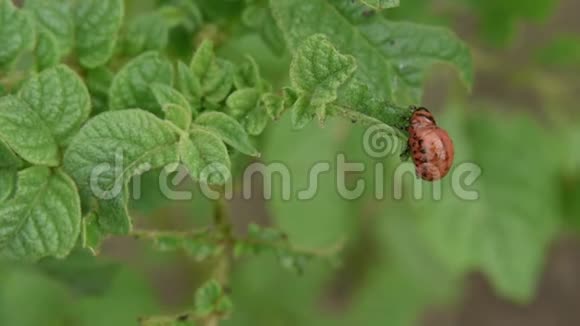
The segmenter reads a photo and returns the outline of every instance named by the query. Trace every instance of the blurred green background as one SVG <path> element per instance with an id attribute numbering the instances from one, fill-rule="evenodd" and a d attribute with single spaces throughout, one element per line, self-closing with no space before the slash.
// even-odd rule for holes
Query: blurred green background
<path id="1" fill-rule="evenodd" d="M 311 201 L 282 201 L 276 193 L 271 201 L 234 199 L 227 204 L 237 233 L 243 235 L 249 222 L 280 227 L 298 248 L 326 248 L 345 240 L 341 267 L 318 261 L 309 262 L 301 275 L 281 267 L 274 257 L 263 255 L 238 261 L 233 268 L 230 287 L 235 311 L 223 325 L 281 326 L 300 325 L 560 325 L 580 325 L 580 243 L 577 232 L 580 226 L 580 117 L 577 99 L 580 91 L 580 2 L 573 0 L 401 0 L 401 7 L 383 12 L 389 18 L 450 27 L 471 47 L 477 75 L 474 90 L 468 94 L 451 71 L 444 66 L 433 69 L 427 82 L 423 104 L 431 109 L 456 142 L 456 163 L 473 162 L 482 168 L 482 177 L 470 188 L 479 191 L 479 200 L 467 202 L 452 196 L 450 179 L 443 183 L 443 200 L 415 200 L 407 193 L 403 200 L 393 200 L 390 182 L 397 158 L 385 160 L 386 200 L 376 201 L 370 195 L 348 202 L 337 195 L 332 172 L 321 177 L 319 194 Z M 139 316 L 179 313 L 191 306 L 195 289 L 209 277 L 213 263 L 196 263 L 182 253 L 159 253 L 146 243 L 132 239 L 108 239 L 98 259 L 79 252 L 64 262 L 45 261 L 38 265 L 0 265 L 0 325 L 14 326 L 43 325 L 136 325 Z M 289 59 L 278 35 L 264 22 L 249 27 L 241 17 L 247 6 L 264 7 L 265 1 L 219 0 L 197 0 L 204 20 L 193 35 L 180 29 L 171 33 L 169 53 L 190 53 L 198 38 L 209 37 L 219 40 L 219 56 L 239 61 L 246 53 L 255 57 L 266 77 L 279 86 L 286 83 Z M 301 189 L 308 177 L 308 167 L 319 161 L 334 162 L 337 153 L 346 153 L 347 160 L 377 164 L 364 153 L 362 145 L 364 129 L 345 121 L 331 121 L 324 129 L 314 124 L 302 131 L 293 131 L 286 119 L 272 124 L 260 139 L 264 162 L 283 162 L 291 167 L 294 184 Z M 142 199 L 133 204 L 139 227 L 171 230 L 203 226 L 210 223 L 212 206 L 198 194 L 192 202 L 165 202 L 154 189 L 146 188 Z M 156 1 L 127 0 L 128 16 L 148 10 Z M 350 175 L 350 181 L 373 179 L 370 172 Z M 240 171 L 247 162 L 238 162 Z"/>

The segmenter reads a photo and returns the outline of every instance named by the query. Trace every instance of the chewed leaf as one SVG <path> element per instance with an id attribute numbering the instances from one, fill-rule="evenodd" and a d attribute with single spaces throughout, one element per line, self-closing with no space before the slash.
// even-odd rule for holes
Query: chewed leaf
<path id="1" fill-rule="evenodd" d="M 325 121 L 327 105 L 338 98 L 338 90 L 354 73 L 357 66 L 354 57 L 340 54 L 332 45 L 325 36 L 318 34 L 310 37 L 300 45 L 293 58 L 290 69 L 290 78 L 294 89 L 301 97 L 293 106 L 292 120 L 296 128 L 303 128 L 317 114 L 321 123 Z"/>
<path id="2" fill-rule="evenodd" d="M 348 110 L 354 115 L 350 118 L 354 121 L 373 125 L 378 123 L 382 123 L 401 130 L 405 129 L 413 112 L 413 106 L 403 107 L 398 107 L 379 97 L 372 91 L 368 85 L 356 81 L 350 83 L 342 89 L 338 99 L 335 103 L 338 106 Z"/>
<path id="3" fill-rule="evenodd" d="M 76 243 L 80 231 L 81 211 L 79 197 L 74 182 L 64 173 L 58 170 L 54 171 L 44 167 L 33 167 L 19 172 L 15 196 L 0 207 L 0 256 L 5 258 L 34 261 L 47 256 L 64 257 L 70 253 Z"/>
<path id="4" fill-rule="evenodd" d="M 372 44 L 387 58 L 391 61 L 395 72 L 411 95 L 413 99 L 419 99 L 422 93 L 422 88 L 425 74 L 434 63 L 447 63 L 456 68 L 464 84 L 470 88 L 473 83 L 473 69 L 470 51 L 466 45 L 458 39 L 456 35 L 446 28 L 427 26 L 405 22 L 391 22 L 378 17 L 365 24 L 359 24 L 359 29 Z"/>
<path id="5" fill-rule="evenodd" d="M 140 108 L 157 114 L 161 114 L 161 106 L 158 102 L 150 86 L 154 83 L 171 85 L 173 78 L 173 70 L 171 62 L 163 58 L 157 52 L 148 52 L 132 60 L 123 67 L 114 78 L 110 90 L 110 108 L 113 110 Z"/>
<path id="6" fill-rule="evenodd" d="M 21 53 L 32 48 L 34 44 L 35 36 L 34 27 L 32 22 L 27 15 L 20 10 L 16 8 L 11 0 L 0 0 L 0 43 L 2 46 L 0 49 L 0 67 L 7 66 L 14 62 Z"/>
<path id="7" fill-rule="evenodd" d="M 195 124 L 202 126 L 215 133 L 225 142 L 237 150 L 247 155 L 254 156 L 259 156 L 258 152 L 252 144 L 246 131 L 242 125 L 232 117 L 220 112 L 208 112 L 201 115 L 195 120 Z"/>
<path id="8" fill-rule="evenodd" d="M 106 63 L 112 56 L 122 22 L 124 11 L 124 0 L 84 0 L 82 1 L 77 1 L 74 10 L 76 33 L 76 50 L 82 65 L 88 68 L 95 68 Z"/>
<path id="9" fill-rule="evenodd" d="M 59 144 L 67 144 L 72 136 L 79 130 L 82 124 L 88 119 L 90 112 L 90 96 L 86 87 L 80 77 L 73 71 L 65 65 L 60 65 L 56 67 L 46 70 L 39 74 L 29 79 L 20 90 L 19 97 L 29 105 L 38 115 L 50 130 Z"/>
<path id="10" fill-rule="evenodd" d="M 354 57 L 340 54 L 328 40 L 324 35 L 314 35 L 306 40 L 298 49 L 293 58 L 290 69 L 290 76 L 293 87 L 300 91 L 311 94 L 313 98 L 318 98 L 321 102 L 327 103 L 335 100 L 338 88 L 348 80 L 353 74 L 356 69 L 356 63 Z"/>
<path id="11" fill-rule="evenodd" d="M 165 122 L 150 113 L 140 110 L 123 110 L 103 113 L 90 120 L 74 138 L 64 156 L 64 167 L 77 183 L 84 198 L 91 197 L 97 198 L 101 206 L 112 212 L 106 216 L 125 216 L 124 186 L 133 175 L 140 174 L 150 169 L 161 167 L 178 161 L 176 149 L 178 138 L 173 129 Z M 107 231 L 118 233 L 129 232 L 127 228 L 130 224 L 122 218 L 116 222 L 110 222 L 105 226 Z"/>
<path id="12" fill-rule="evenodd" d="M 229 156 L 226 147 L 220 138 L 213 133 L 202 129 L 194 128 L 190 133 L 189 137 L 182 137 L 179 143 L 179 153 L 180 159 L 186 167 L 193 178 L 197 181 L 211 185 L 222 185 L 228 181 L 231 175 L 231 165 Z"/>
<path id="13" fill-rule="evenodd" d="M 25 160 L 33 164 L 49 166 L 57 166 L 60 160 L 57 143 L 46 123 L 42 121 L 38 114 L 33 111 L 27 103 L 14 96 L 7 96 L 0 99 L 0 140 L 10 147 L 13 151 Z"/>
<path id="14" fill-rule="evenodd" d="M 368 9 L 350 1 L 337 1 L 315 0 L 306 2 L 298 0 L 271 0 L 270 4 L 278 24 L 283 32 L 290 49 L 296 51 L 304 40 L 314 34 L 323 33 L 343 53 L 355 56 L 358 64 L 356 79 L 372 87 L 372 91 L 380 97 L 405 105 L 419 102 L 421 91 L 421 83 L 427 68 L 434 62 L 445 62 L 457 67 L 466 85 L 471 88 L 473 76 L 473 70 L 469 48 L 448 30 L 409 23 L 389 22 L 380 15 L 365 17 L 364 12 Z"/>

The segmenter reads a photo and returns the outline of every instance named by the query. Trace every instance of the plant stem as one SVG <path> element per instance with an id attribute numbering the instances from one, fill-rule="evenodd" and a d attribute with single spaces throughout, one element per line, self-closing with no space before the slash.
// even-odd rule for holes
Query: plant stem
<path id="1" fill-rule="evenodd" d="M 216 232 L 220 232 L 225 244 L 225 247 L 217 261 L 212 274 L 212 278 L 219 282 L 225 290 L 228 286 L 233 256 L 233 249 L 235 241 L 232 234 L 232 228 L 227 210 L 227 206 L 223 196 L 220 197 L 214 204 L 215 209 L 214 214 L 214 224 Z M 203 323 L 204 326 L 218 326 L 223 316 L 215 315 L 211 315 Z"/>

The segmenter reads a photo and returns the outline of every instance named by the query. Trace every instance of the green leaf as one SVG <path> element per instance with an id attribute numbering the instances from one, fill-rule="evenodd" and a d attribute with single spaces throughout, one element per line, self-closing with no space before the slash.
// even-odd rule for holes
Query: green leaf
<path id="1" fill-rule="evenodd" d="M 260 86 L 262 80 L 260 74 L 258 65 L 254 59 L 250 56 L 246 56 L 246 61 L 239 65 L 234 76 L 234 84 L 237 89 L 252 88 Z"/>
<path id="2" fill-rule="evenodd" d="M 310 98 L 304 96 L 300 96 L 294 104 L 291 109 L 292 113 L 291 117 L 293 125 L 295 129 L 300 129 L 306 126 L 313 118 L 315 114 L 313 111 L 316 109 L 311 109 Z"/>
<path id="3" fill-rule="evenodd" d="M 367 6 L 368 6 L 376 10 L 380 10 L 385 9 L 397 7 L 401 4 L 399 0 L 358 0 L 360 1 Z"/>
<path id="4" fill-rule="evenodd" d="M 18 168 L 22 167 L 23 163 L 21 159 L 1 140 L 0 141 L 0 168 Z"/>
<path id="5" fill-rule="evenodd" d="M 195 313 L 200 317 L 205 317 L 212 314 L 224 315 L 230 313 L 232 308 L 231 300 L 225 294 L 221 285 L 216 280 L 211 280 L 197 290 L 195 296 Z"/>
<path id="6" fill-rule="evenodd" d="M 230 177 L 231 165 L 229 156 L 226 147 L 219 137 L 210 132 L 196 128 L 190 131 L 189 137 L 182 137 L 179 143 L 179 153 L 180 159 L 187 168 L 190 174 L 194 180 L 212 185 L 221 185 L 227 182 Z"/>
<path id="7" fill-rule="evenodd" d="M 200 82 L 198 78 L 193 74 L 189 67 L 182 62 L 179 62 L 177 72 L 177 84 L 178 88 L 186 97 L 191 105 L 193 110 L 197 111 L 201 108 L 201 104 L 202 92 Z"/>
<path id="8" fill-rule="evenodd" d="M 77 1 L 74 10 L 76 33 L 76 51 L 82 65 L 88 68 L 95 68 L 108 62 L 112 56 L 124 15 L 124 0 L 84 0 L 82 1 Z"/>
<path id="9" fill-rule="evenodd" d="M 188 109 L 191 115 L 192 111 L 190 107 L 189 103 L 185 97 L 179 92 L 170 86 L 163 84 L 156 83 L 151 86 L 153 93 L 159 104 L 163 108 L 169 104 L 173 104 Z"/>
<path id="10" fill-rule="evenodd" d="M 93 114 L 97 114 L 109 110 L 109 92 L 114 76 L 112 71 L 105 67 L 99 67 L 97 68 L 88 70 L 86 73 L 85 81 L 91 96 L 92 108 Z"/>
<path id="11" fill-rule="evenodd" d="M 38 37 L 37 44 L 35 51 L 36 64 L 38 71 L 57 65 L 63 56 L 70 52 L 74 41 L 74 21 L 71 8 L 70 3 L 65 1 L 35 0 L 28 0 L 24 5 L 26 10 L 28 10 L 35 19 Z"/>
<path id="12" fill-rule="evenodd" d="M 456 168 L 462 168 L 466 162 L 473 162 L 482 174 L 471 186 L 467 187 L 462 183 L 452 185 L 453 179 L 467 180 L 466 172 L 452 171 L 450 180 L 445 180 L 442 193 L 442 200 L 425 203 L 420 212 L 424 218 L 421 223 L 423 237 L 429 241 L 429 245 L 448 266 L 463 272 L 477 268 L 486 274 L 499 293 L 519 302 L 527 302 L 533 297 L 536 285 L 544 265 L 544 255 L 558 229 L 560 214 L 557 209 L 557 189 L 553 181 L 559 166 L 552 158 L 553 148 L 552 140 L 542 127 L 526 118 L 512 118 L 497 115 L 464 113 L 457 108 L 439 124 L 456 127 L 448 130 L 455 142 L 456 162 L 463 162 Z M 464 189 L 479 192 L 475 200 L 464 200 Z M 535 150 L 531 153 L 524 148 L 528 143 L 533 143 Z M 528 162 L 525 164 L 505 164 L 501 162 Z M 426 192 L 426 199 L 431 198 L 431 192 Z M 418 215 L 417 206 L 411 214 Z M 503 157 L 500 163 L 496 157 Z M 495 155 L 489 156 L 491 150 Z"/>
<path id="13" fill-rule="evenodd" d="M 184 131 L 189 130 L 192 122 L 192 117 L 191 110 L 185 107 L 179 105 L 173 104 L 168 104 L 164 106 L 165 118 L 168 121 L 172 123 L 179 128 Z"/>
<path id="14" fill-rule="evenodd" d="M 219 103 L 227 98 L 230 92 L 234 82 L 234 70 L 233 66 L 230 62 L 216 58 L 214 54 L 212 42 L 205 40 L 200 46 L 194 55 L 190 66 L 193 73 L 199 80 L 202 88 L 202 94 L 204 99 L 212 103 Z"/>
<path id="15" fill-rule="evenodd" d="M 90 103 L 90 96 L 86 87 L 80 77 L 73 71 L 65 65 L 61 65 L 44 71 L 28 80 L 22 87 L 19 93 L 19 97 L 29 105 L 38 115 L 49 129 L 58 143 L 62 145 L 67 145 L 72 136 L 77 133 L 81 126 L 88 118 L 91 110 Z"/>
<path id="16" fill-rule="evenodd" d="M 191 62 L 190 67 L 191 70 L 200 80 L 205 78 L 205 76 L 209 70 L 209 68 L 212 64 L 215 58 L 213 47 L 213 43 L 208 40 L 204 40 L 199 46 L 194 55 Z"/>
<path id="17" fill-rule="evenodd" d="M 260 135 L 264 131 L 267 126 L 270 119 L 266 110 L 262 105 L 259 105 L 245 114 L 245 115 L 239 118 L 246 131 L 251 135 L 256 136 Z"/>
<path id="18" fill-rule="evenodd" d="M 12 167 L 11 169 L 1 168 L 0 171 L 0 203 L 2 203 L 6 200 L 10 198 L 13 194 L 16 188 L 17 177 L 18 171 Z"/>
<path id="19" fill-rule="evenodd" d="M 284 106 L 284 110 L 290 109 L 298 99 L 298 96 L 297 91 L 290 87 L 285 87 L 284 86 L 282 95 L 283 99 Z"/>
<path id="20" fill-rule="evenodd" d="M 212 103 L 219 103 L 226 99 L 228 95 L 229 95 L 233 85 L 234 71 L 233 65 L 229 62 L 221 59 L 216 59 L 207 72 L 204 79 L 201 79 L 201 83 L 204 96 L 206 100 Z"/>
<path id="21" fill-rule="evenodd" d="M 577 122 L 571 122 L 567 128 L 558 128 L 562 130 L 552 135 L 565 141 L 559 142 L 560 162 L 562 162 L 561 172 L 558 179 L 559 183 L 559 189 L 560 205 L 566 229 L 572 229 L 577 232 L 580 228 L 580 203 L 577 199 L 580 195 L 580 153 L 576 150 L 580 145 L 580 129 Z"/>
<path id="22" fill-rule="evenodd" d="M 317 114 L 320 121 L 324 122 L 326 115 L 326 105 L 336 100 L 339 87 L 345 83 L 354 73 L 356 69 L 356 63 L 354 57 L 340 54 L 324 35 L 314 35 L 305 41 L 294 55 L 290 69 L 290 77 L 293 88 L 297 90 L 300 97 L 293 106 L 292 117 L 295 128 L 303 128 Z"/>
<path id="23" fill-rule="evenodd" d="M 58 64 L 61 58 L 56 38 L 49 32 L 41 29 L 38 33 L 37 45 L 35 51 L 36 62 L 36 66 L 39 71 L 52 67 Z"/>
<path id="24" fill-rule="evenodd" d="M 257 31 L 263 41 L 275 54 L 280 55 L 284 54 L 285 48 L 284 40 L 281 32 L 276 24 L 276 23 L 269 8 L 257 4 L 255 5 L 251 5 L 246 7 L 242 14 L 242 22 L 247 26 Z"/>
<path id="25" fill-rule="evenodd" d="M 83 249 L 76 249 L 64 260 L 59 260 L 51 258 L 45 259 L 39 262 L 38 269 L 52 279 L 56 280 L 67 286 L 75 294 L 89 296 L 101 296 L 106 294 L 113 280 L 118 274 L 120 267 L 119 263 L 114 263 L 102 258 L 95 257 L 89 250 Z"/>
<path id="26" fill-rule="evenodd" d="M 408 122 L 414 110 L 414 106 L 401 107 L 395 106 L 390 102 L 379 97 L 372 91 L 368 85 L 355 81 L 342 88 L 338 99 L 334 104 L 342 109 L 350 111 L 344 115 L 352 114 L 351 121 L 359 122 L 368 125 L 375 125 L 379 122 L 400 130 L 405 130 L 408 126 Z"/>
<path id="27" fill-rule="evenodd" d="M 390 22 L 378 16 L 370 26 L 363 26 L 359 25 L 365 36 L 392 64 L 396 74 L 403 84 L 401 91 L 407 91 L 413 100 L 419 100 L 422 95 L 422 87 L 426 74 L 431 66 L 436 63 L 447 63 L 456 69 L 464 84 L 471 90 L 474 77 L 472 60 L 469 48 L 452 32 L 446 28 L 426 26 L 407 22 Z M 384 30 L 390 31 L 387 35 L 377 32 Z"/>
<path id="28" fill-rule="evenodd" d="M 161 107 L 155 97 L 150 87 L 153 83 L 157 83 L 171 85 L 173 78 L 173 70 L 171 62 L 161 57 L 158 53 L 152 52 L 148 52 L 132 60 L 123 67 L 114 78 L 110 90 L 110 106 L 111 110 L 120 110 L 125 109 L 138 108 L 146 110 L 156 114 L 161 114 Z"/>
<path id="29" fill-rule="evenodd" d="M 284 98 L 273 93 L 267 93 L 263 94 L 261 100 L 265 107 L 268 114 L 272 120 L 278 120 L 282 115 L 285 109 L 284 106 Z"/>
<path id="30" fill-rule="evenodd" d="M 169 40 L 169 33 L 171 26 L 167 20 L 158 11 L 147 15 L 138 16 L 130 23 L 125 34 L 124 49 L 128 55 L 132 56 L 137 55 L 143 52 L 152 50 L 161 51 L 167 47 Z"/>
<path id="31" fill-rule="evenodd" d="M 247 155 L 258 157 L 259 153 L 252 144 L 249 137 L 244 128 L 244 127 L 233 118 L 221 112 L 209 112 L 201 114 L 195 121 L 195 124 L 202 126 L 218 135 L 223 141 L 237 150 Z"/>
<path id="32" fill-rule="evenodd" d="M 32 12 L 36 22 L 42 29 L 50 33 L 54 38 L 56 42 L 59 55 L 68 53 L 71 49 L 73 45 L 75 27 L 70 2 L 66 1 L 40 0 L 26 0 L 24 4 L 25 8 L 26 9 Z"/>
<path id="33" fill-rule="evenodd" d="M 233 115 L 238 116 L 248 112 L 254 109 L 258 104 L 260 97 L 260 93 L 258 89 L 252 88 L 246 88 L 244 89 L 240 89 L 232 93 L 227 99 L 226 104 L 232 111 Z"/>
<path id="34" fill-rule="evenodd" d="M 97 213 L 91 212 L 82 217 L 81 232 L 81 248 L 89 250 L 95 254 L 98 254 L 103 241 L 105 236 L 102 231 L 98 224 Z"/>
<path id="35" fill-rule="evenodd" d="M 65 169 L 76 181 L 84 198 L 93 197 L 97 198 L 99 207 L 99 224 L 104 231 L 123 234 L 130 230 L 130 222 L 126 211 L 127 197 L 125 185 L 133 175 L 140 174 L 147 170 L 165 166 L 179 161 L 176 150 L 178 138 L 171 127 L 166 123 L 150 113 L 140 110 L 126 110 L 103 113 L 90 120 L 81 130 L 73 140 L 65 154 L 64 161 Z"/>
<path id="36" fill-rule="evenodd" d="M 317 103 L 328 103 L 334 101 L 337 96 L 337 90 L 343 84 L 352 76 L 356 69 L 356 62 L 354 57 L 340 54 L 333 46 L 324 35 L 314 35 L 306 40 L 298 49 L 293 58 L 290 69 L 290 77 L 292 86 L 300 92 L 310 94 Z"/>
<path id="37" fill-rule="evenodd" d="M 19 172 L 16 195 L 0 207 L 0 256 L 16 259 L 29 260 L 33 261 L 48 256 L 62 258 L 68 255 L 76 243 L 80 230 L 81 213 L 79 197 L 74 182 L 64 173 L 58 170 L 52 171 L 48 168 L 42 167 L 33 167 Z"/>
<path id="38" fill-rule="evenodd" d="M 373 92 L 379 97 L 403 104 L 418 103 L 420 99 L 422 81 L 427 69 L 435 62 L 449 63 L 457 67 L 466 86 L 471 87 L 473 79 L 473 70 L 470 52 L 466 45 L 446 29 L 406 23 L 391 22 L 386 20 L 380 15 L 366 17 L 362 14 L 366 9 L 349 1 L 338 1 L 316 0 L 305 2 L 298 0 L 270 0 L 270 6 L 290 48 L 295 51 L 305 39 L 314 34 L 324 33 L 340 52 L 353 55 L 357 60 L 358 67 L 356 75 L 357 79 L 371 87 Z"/>
<path id="39" fill-rule="evenodd" d="M 230 110 L 230 114 L 234 116 L 244 127 L 249 134 L 256 136 L 261 134 L 266 127 L 269 121 L 268 113 L 264 107 L 260 102 L 260 91 L 256 88 L 246 88 L 244 89 L 239 89 L 231 94 L 226 101 L 226 104 Z"/>
<path id="40" fill-rule="evenodd" d="M 30 18 L 23 12 L 15 7 L 11 0 L 0 0 L 0 43 L 2 46 L 0 49 L 0 68 L 7 66 L 14 62 L 20 54 L 27 50 L 31 50 L 34 46 L 35 38 L 34 26 Z"/>
<path id="41" fill-rule="evenodd" d="M 187 0 L 173 0 L 167 5 L 160 8 L 160 14 L 174 26 L 180 25 L 189 31 L 192 32 L 201 27 L 203 23 L 203 16 L 201 11 L 197 4 L 197 3 Z"/>
<path id="42" fill-rule="evenodd" d="M 553 37 L 549 42 L 536 51 L 535 56 L 537 62 L 548 66 L 562 68 L 571 68 L 580 67 L 580 38 L 576 35 L 569 35 L 566 34 Z"/>
<path id="43" fill-rule="evenodd" d="M 123 235 L 129 234 L 133 228 L 131 217 L 128 209 L 129 197 L 128 188 L 126 185 L 122 185 L 118 194 L 111 199 L 102 200 L 98 201 L 98 211 L 96 214 L 97 221 L 99 228 L 104 234 Z"/>
<path id="44" fill-rule="evenodd" d="M 0 140 L 10 147 L 13 151 L 25 160 L 33 164 L 51 166 L 57 166 L 60 160 L 57 143 L 50 130 L 36 113 L 23 101 L 14 96 L 7 96 L 0 99 Z"/>
<path id="45" fill-rule="evenodd" d="M 496 45 L 507 45 L 507 42 L 516 34 L 518 21 L 532 21 L 539 22 L 544 21 L 551 16 L 558 7 L 559 1 L 555 0 L 536 0 L 532 1 L 522 0 L 513 0 L 508 2 L 500 0 L 462 0 L 470 7 L 481 22 L 479 29 L 485 38 Z"/>

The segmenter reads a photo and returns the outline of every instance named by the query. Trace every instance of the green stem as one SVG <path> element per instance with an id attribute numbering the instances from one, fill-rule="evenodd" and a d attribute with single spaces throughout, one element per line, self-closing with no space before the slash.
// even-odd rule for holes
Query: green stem
<path id="1" fill-rule="evenodd" d="M 340 104 L 334 104 L 329 107 L 329 115 L 332 115 L 344 118 L 368 127 L 383 124 L 392 127 L 395 134 L 401 139 L 406 141 L 407 137 L 407 128 L 409 124 L 409 120 L 413 111 L 411 108 L 406 109 L 385 104 L 384 108 L 382 112 L 366 112 L 359 110 Z"/>
<path id="2" fill-rule="evenodd" d="M 376 96 L 366 85 L 356 81 L 351 81 L 342 87 L 338 99 L 331 105 L 327 108 L 330 115 L 340 116 L 355 122 L 367 125 L 385 124 L 399 131 L 400 136 L 406 137 L 410 119 L 414 111 L 414 106 L 402 107 Z"/>
<path id="3" fill-rule="evenodd" d="M 212 278 L 219 282 L 222 286 L 222 288 L 227 288 L 229 283 L 235 240 L 232 234 L 232 228 L 227 211 L 227 205 L 222 195 L 214 204 L 215 209 L 214 214 L 214 222 L 215 230 L 221 233 L 221 236 L 224 240 L 225 247 L 221 254 L 218 258 L 212 274 Z M 215 315 L 211 315 L 201 324 L 205 326 L 218 326 L 223 316 Z"/>

